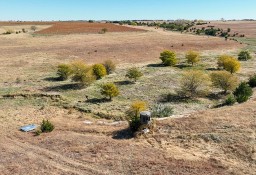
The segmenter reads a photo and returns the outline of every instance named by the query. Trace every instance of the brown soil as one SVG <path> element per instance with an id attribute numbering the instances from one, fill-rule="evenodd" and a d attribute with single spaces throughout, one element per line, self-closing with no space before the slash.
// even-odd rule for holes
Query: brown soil
<path id="1" fill-rule="evenodd" d="M 102 29 L 107 29 L 107 32 L 129 32 L 142 31 L 146 31 L 141 29 L 137 29 L 130 27 L 124 26 L 111 24 L 109 23 L 96 23 L 76 22 L 61 22 L 55 24 L 49 28 L 36 32 L 38 34 L 65 34 L 84 33 L 98 33 L 102 32 Z"/>

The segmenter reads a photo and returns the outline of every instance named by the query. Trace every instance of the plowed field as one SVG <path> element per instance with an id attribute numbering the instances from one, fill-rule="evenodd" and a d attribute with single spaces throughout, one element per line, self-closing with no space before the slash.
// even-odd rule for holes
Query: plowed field
<path id="1" fill-rule="evenodd" d="M 145 31 L 145 30 L 129 27 L 111 24 L 109 23 L 94 23 L 76 22 L 60 22 L 62 23 L 57 23 L 52 26 L 51 27 L 37 32 L 39 34 L 65 34 L 84 33 L 97 33 L 101 32 L 103 28 L 107 29 L 107 32 L 128 32 Z"/>

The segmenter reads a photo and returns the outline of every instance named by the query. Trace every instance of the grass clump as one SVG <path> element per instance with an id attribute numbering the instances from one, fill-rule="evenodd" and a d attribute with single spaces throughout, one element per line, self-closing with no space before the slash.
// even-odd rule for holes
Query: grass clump
<path id="1" fill-rule="evenodd" d="M 169 117 L 170 116 L 173 114 L 173 108 L 162 104 L 155 104 L 157 105 L 153 106 L 152 111 L 152 117 L 157 118 Z"/>
<path id="2" fill-rule="evenodd" d="M 256 87 L 256 74 L 255 74 L 249 78 L 249 82 L 248 83 L 250 86 L 251 87 L 253 88 Z"/>

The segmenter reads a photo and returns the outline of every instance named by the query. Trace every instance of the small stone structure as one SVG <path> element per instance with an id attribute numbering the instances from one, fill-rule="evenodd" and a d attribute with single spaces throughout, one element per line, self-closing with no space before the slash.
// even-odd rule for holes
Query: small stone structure
<path id="1" fill-rule="evenodd" d="M 140 121 L 141 125 L 149 125 L 151 122 L 151 112 L 147 111 L 144 111 L 140 112 Z"/>

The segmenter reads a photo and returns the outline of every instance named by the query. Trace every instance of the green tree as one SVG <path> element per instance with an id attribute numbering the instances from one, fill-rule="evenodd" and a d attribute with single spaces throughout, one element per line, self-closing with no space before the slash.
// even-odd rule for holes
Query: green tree
<path id="1" fill-rule="evenodd" d="M 68 79 L 72 74 L 73 73 L 72 68 L 69 64 L 61 64 L 59 65 L 58 66 L 57 74 L 59 77 L 59 79 L 63 81 Z"/>
<path id="2" fill-rule="evenodd" d="M 238 103 L 242 103 L 247 101 L 249 98 L 250 97 L 251 97 L 253 93 L 252 89 L 246 82 L 242 82 L 236 89 L 233 94 L 236 96 L 236 99 Z"/>
<path id="3" fill-rule="evenodd" d="M 160 59 L 161 59 L 163 64 L 166 66 L 172 66 L 176 65 L 178 61 L 176 57 L 176 53 L 172 51 L 166 50 L 161 53 L 160 54 Z"/>
<path id="4" fill-rule="evenodd" d="M 187 52 L 185 57 L 186 57 L 187 62 L 190 64 L 192 64 L 192 66 L 196 63 L 200 61 L 200 54 L 198 52 L 194 51 L 190 50 L 192 51 L 189 51 Z"/>
<path id="5" fill-rule="evenodd" d="M 136 82 L 139 78 L 143 76 L 143 74 L 138 68 L 134 67 L 132 68 L 130 68 L 127 72 L 126 77 L 130 78 L 128 79 L 133 79 L 134 82 Z"/>
<path id="6" fill-rule="evenodd" d="M 249 51 L 248 50 L 245 50 L 241 51 L 238 55 L 238 60 L 242 61 L 246 61 L 252 58 L 252 56 L 251 56 Z"/>
<path id="7" fill-rule="evenodd" d="M 213 72 L 211 75 L 211 79 L 213 84 L 216 88 L 220 88 L 221 89 L 226 93 L 228 91 L 232 91 L 237 87 L 238 83 L 238 78 L 226 71 L 219 71 L 217 72 Z"/>
<path id="8" fill-rule="evenodd" d="M 104 65 L 108 75 L 114 72 L 116 68 L 116 67 L 115 63 L 111 60 L 107 60 L 102 64 Z"/>
<path id="9" fill-rule="evenodd" d="M 106 74 L 107 76 L 107 72 L 105 66 L 101 64 L 96 64 L 92 66 L 92 68 L 93 72 L 96 77 L 96 79 L 100 79 L 104 77 Z"/>
<path id="10" fill-rule="evenodd" d="M 210 80 L 209 76 L 203 72 L 198 70 L 190 70 L 184 73 L 183 74 L 180 82 L 180 86 L 177 90 L 178 95 L 182 97 L 186 97 L 193 98 L 201 96 L 208 94 L 209 88 L 211 83 Z"/>
<path id="11" fill-rule="evenodd" d="M 110 102 L 114 96 L 115 97 L 119 95 L 119 90 L 115 84 L 111 83 L 107 83 L 102 85 L 101 86 L 101 94 L 107 97 L 109 97 Z"/>

